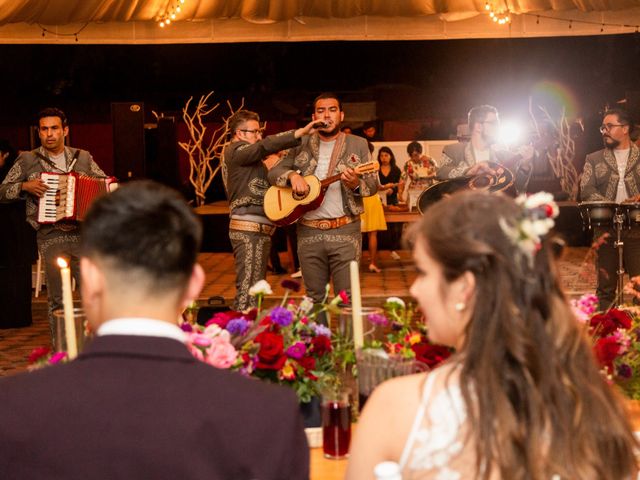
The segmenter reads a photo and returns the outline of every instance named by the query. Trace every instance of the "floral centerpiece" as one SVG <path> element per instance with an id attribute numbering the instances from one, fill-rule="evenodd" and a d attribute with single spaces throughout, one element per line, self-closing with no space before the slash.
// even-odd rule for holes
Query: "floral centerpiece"
<path id="1" fill-rule="evenodd" d="M 182 327 L 188 334 L 188 346 L 194 356 L 219 368 L 230 368 L 246 375 L 288 386 L 294 389 L 302 403 L 309 402 L 311 398 L 318 395 L 324 383 L 335 382 L 336 360 L 332 339 L 337 340 L 329 328 L 315 320 L 322 311 L 338 313 L 341 305 L 348 301 L 348 297 L 342 292 L 329 302 L 316 305 L 306 296 L 298 303 L 288 299 L 290 292 L 297 292 L 301 287 L 296 281 L 284 280 L 285 296 L 278 306 L 268 309 L 262 309 L 263 297 L 272 293 L 271 286 L 263 279 L 250 289 L 250 294 L 257 298 L 258 307 L 245 313 L 230 311 L 217 313 L 203 326 L 183 322 Z"/>
<path id="2" fill-rule="evenodd" d="M 584 324 L 592 341 L 594 354 L 601 368 L 603 375 L 611 382 L 619 386 L 628 398 L 635 400 L 640 400 L 640 308 L 635 306 L 622 306 L 603 312 L 596 312 L 598 300 L 596 296 L 591 294 L 585 294 L 580 299 L 572 301 L 574 312 L 579 321 Z"/>
<path id="3" fill-rule="evenodd" d="M 365 337 L 371 337 L 378 329 L 382 328 L 384 332 L 383 339 L 375 338 L 367 339 L 362 349 L 368 351 L 382 358 L 392 358 L 413 359 L 433 368 L 449 357 L 453 351 L 449 348 L 431 343 L 427 337 L 427 328 L 423 322 L 414 323 L 413 319 L 416 313 L 416 309 L 411 302 L 408 306 L 400 297 L 388 297 L 383 306 L 384 314 L 375 313 L 368 315 L 367 319 L 371 328 L 365 333 Z"/>

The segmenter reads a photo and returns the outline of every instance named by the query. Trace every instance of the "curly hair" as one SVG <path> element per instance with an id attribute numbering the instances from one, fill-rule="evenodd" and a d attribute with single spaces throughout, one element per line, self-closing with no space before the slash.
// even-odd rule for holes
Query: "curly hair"
<path id="1" fill-rule="evenodd" d="M 550 239 L 544 238 L 532 264 L 522 260 L 523 253 L 504 232 L 500 222 L 515 223 L 522 210 L 512 199 L 500 195 L 476 192 L 454 194 L 429 208 L 414 233 L 423 243 L 430 256 L 441 265 L 447 283 L 470 271 L 476 279 L 471 317 L 465 329 L 465 337 L 456 358 L 460 365 L 460 387 L 468 410 L 472 439 L 475 444 L 477 478 L 488 479 L 495 468 L 501 479 L 547 480 L 558 474 L 562 479 L 612 479 L 635 478 L 637 467 L 633 452 L 637 445 L 630 425 L 620 401 L 600 373 L 585 334 L 574 317 L 559 283 Z"/>

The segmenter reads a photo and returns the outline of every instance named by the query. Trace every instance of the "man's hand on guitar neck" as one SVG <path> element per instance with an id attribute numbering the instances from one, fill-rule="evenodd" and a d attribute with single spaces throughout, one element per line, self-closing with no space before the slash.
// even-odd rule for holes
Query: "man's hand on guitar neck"
<path id="1" fill-rule="evenodd" d="M 39 178 L 23 182 L 21 188 L 24 191 L 34 196 L 39 198 L 43 196 L 48 188 L 46 184 Z"/>
<path id="2" fill-rule="evenodd" d="M 341 176 L 341 180 L 345 186 L 351 190 L 355 190 L 359 185 L 359 180 L 358 176 L 352 168 L 348 168 L 343 171 Z"/>
<path id="3" fill-rule="evenodd" d="M 309 186 L 302 176 L 296 172 L 293 172 L 289 177 L 289 181 L 291 185 L 293 193 L 298 196 L 302 197 L 308 194 L 309 190 Z"/>

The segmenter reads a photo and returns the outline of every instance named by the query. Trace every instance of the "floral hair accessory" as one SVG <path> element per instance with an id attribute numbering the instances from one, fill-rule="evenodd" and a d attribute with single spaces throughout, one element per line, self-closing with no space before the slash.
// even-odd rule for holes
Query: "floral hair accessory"
<path id="1" fill-rule="evenodd" d="M 499 218 L 499 223 L 502 229 L 507 236 L 526 256 L 531 267 L 536 253 L 541 247 L 541 237 L 547 234 L 553 227 L 555 223 L 553 219 L 557 217 L 559 213 L 559 208 L 553 199 L 552 195 L 546 192 L 539 192 L 529 196 L 524 194 L 517 197 L 515 201 L 522 209 L 522 213 L 517 217 L 515 225 L 511 225 L 503 218 Z"/>

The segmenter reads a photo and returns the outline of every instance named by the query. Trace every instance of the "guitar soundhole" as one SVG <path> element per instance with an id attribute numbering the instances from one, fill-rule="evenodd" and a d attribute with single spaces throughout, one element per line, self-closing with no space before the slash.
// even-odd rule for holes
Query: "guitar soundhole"
<path id="1" fill-rule="evenodd" d="M 301 194 L 296 192 L 292 192 L 292 197 L 296 200 L 298 201 L 303 199 L 307 197 L 308 195 L 308 191 L 307 193 L 303 193 Z"/>

